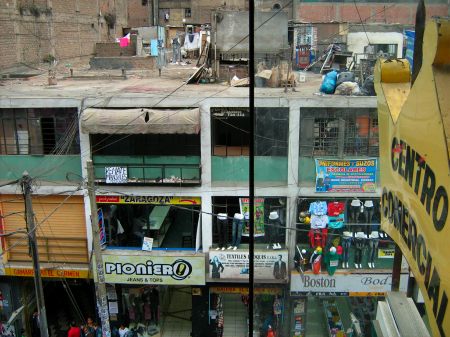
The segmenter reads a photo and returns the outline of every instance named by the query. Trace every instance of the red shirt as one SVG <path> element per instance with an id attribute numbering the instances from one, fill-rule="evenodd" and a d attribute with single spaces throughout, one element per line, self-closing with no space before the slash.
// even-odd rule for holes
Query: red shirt
<path id="1" fill-rule="evenodd" d="M 332 216 L 336 216 L 344 212 L 344 210 L 345 206 L 343 202 L 332 202 L 328 203 L 327 211 L 328 215 Z"/>
<path id="2" fill-rule="evenodd" d="M 80 327 L 71 327 L 68 332 L 68 337 L 80 337 L 81 335 L 81 331 Z"/>

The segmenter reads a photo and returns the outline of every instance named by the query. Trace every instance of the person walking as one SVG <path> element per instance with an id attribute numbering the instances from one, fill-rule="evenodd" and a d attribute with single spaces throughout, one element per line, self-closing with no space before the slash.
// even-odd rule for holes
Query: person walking
<path id="1" fill-rule="evenodd" d="M 68 332 L 68 337 L 81 337 L 81 331 L 80 327 L 76 325 L 75 321 L 72 321 L 70 324 L 70 328 Z"/>

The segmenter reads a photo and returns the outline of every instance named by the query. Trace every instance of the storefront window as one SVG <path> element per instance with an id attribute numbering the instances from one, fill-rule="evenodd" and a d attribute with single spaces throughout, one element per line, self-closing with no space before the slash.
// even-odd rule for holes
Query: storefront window
<path id="1" fill-rule="evenodd" d="M 164 205 L 144 204 L 133 204 L 129 205 L 117 204 L 98 204 L 99 212 L 99 217 L 103 218 L 105 231 L 106 243 L 109 247 L 116 247 L 139 248 L 143 247 L 144 238 L 149 238 L 153 239 L 151 249 L 164 248 L 191 249 L 195 247 L 196 237 L 198 229 L 200 206 L 180 205 L 169 204 Z"/>
<path id="2" fill-rule="evenodd" d="M 213 237 L 213 242 L 216 249 L 237 249 L 239 248 L 248 249 L 249 235 L 248 197 L 213 197 L 214 228 Z M 255 219 L 254 228 L 255 248 L 260 249 L 280 249 L 285 247 L 286 223 L 286 197 L 255 197 Z"/>
<path id="3" fill-rule="evenodd" d="M 296 268 L 303 271 L 312 269 L 313 273 L 328 272 L 331 276 L 338 269 L 357 268 L 355 269 L 392 268 L 392 263 L 394 247 L 392 240 L 380 229 L 380 198 L 357 198 L 302 198 L 298 200 L 297 231 L 296 244 Z"/>
<path id="4" fill-rule="evenodd" d="M 248 307 L 250 299 L 248 295 L 248 287 L 241 287 L 232 286 L 230 287 L 210 287 L 210 324 L 217 332 L 213 335 L 222 336 L 239 336 L 248 330 Z M 254 336 L 268 336 L 269 331 L 273 332 L 273 336 L 281 336 L 284 329 L 283 325 L 285 321 L 285 302 L 282 288 L 256 286 L 255 290 L 253 314 L 254 326 Z"/>

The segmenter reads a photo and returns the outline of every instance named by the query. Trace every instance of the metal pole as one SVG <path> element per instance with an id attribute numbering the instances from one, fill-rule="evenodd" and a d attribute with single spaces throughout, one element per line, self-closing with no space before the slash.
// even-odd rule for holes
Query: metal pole
<path id="1" fill-rule="evenodd" d="M 31 185 L 32 180 L 27 171 L 24 171 L 21 183 L 22 188 L 25 200 L 25 206 L 26 220 L 29 242 L 30 251 L 32 258 L 34 274 L 34 279 L 39 321 L 40 331 L 41 337 L 49 337 L 48 330 L 46 311 L 43 288 L 41 276 L 36 235 L 36 226 L 34 220 L 34 214 L 32 205 L 31 192 L 32 192 Z"/>
<path id="2" fill-rule="evenodd" d="M 96 200 L 94 186 L 94 169 L 92 160 L 87 160 L 88 182 L 88 192 L 90 201 L 91 215 L 91 223 L 93 247 L 96 264 L 93 268 L 97 273 L 96 288 L 97 300 L 97 304 L 99 308 L 99 313 L 102 326 L 102 332 L 104 337 L 110 337 L 111 335 L 107 297 L 103 264 L 100 242 L 99 227 L 97 221 L 98 218 Z"/>

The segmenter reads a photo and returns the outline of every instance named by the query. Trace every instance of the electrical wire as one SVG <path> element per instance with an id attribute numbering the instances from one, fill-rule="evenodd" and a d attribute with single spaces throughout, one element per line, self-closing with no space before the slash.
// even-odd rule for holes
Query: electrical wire
<path id="1" fill-rule="evenodd" d="M 370 41 L 366 30 L 365 25 L 363 21 L 359 12 L 359 10 L 356 3 L 356 0 L 353 0 L 354 5 L 361 23 L 363 27 L 364 32 L 366 36 L 367 40 L 370 46 Z"/>

